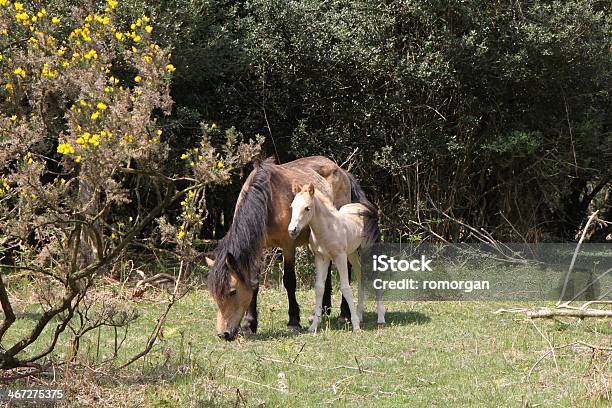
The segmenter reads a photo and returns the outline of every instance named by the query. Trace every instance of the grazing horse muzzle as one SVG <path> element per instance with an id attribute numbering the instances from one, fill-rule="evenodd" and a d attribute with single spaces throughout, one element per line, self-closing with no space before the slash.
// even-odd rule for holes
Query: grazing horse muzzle
<path id="1" fill-rule="evenodd" d="M 217 334 L 218 337 L 225 340 L 230 341 L 234 340 L 237 334 L 237 329 L 235 329 L 231 331 L 225 331 L 218 333 Z"/>

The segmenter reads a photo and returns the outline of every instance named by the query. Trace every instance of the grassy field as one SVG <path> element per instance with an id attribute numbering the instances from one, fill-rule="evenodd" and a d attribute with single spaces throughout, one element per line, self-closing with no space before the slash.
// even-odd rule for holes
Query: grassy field
<path id="1" fill-rule="evenodd" d="M 606 389 L 610 392 L 610 354 L 593 356 L 592 349 L 578 345 L 556 349 L 556 360 L 549 355 L 536 364 L 549 347 L 545 337 L 556 347 L 579 341 L 595 345 L 610 345 L 612 326 L 609 321 L 591 320 L 566 322 L 535 321 L 541 335 L 530 320 L 518 315 L 495 315 L 493 311 L 510 304 L 465 302 L 387 302 L 387 326 L 379 329 L 375 324 L 374 303 L 368 303 L 364 332 L 356 333 L 336 328 L 336 317 L 324 321 L 320 334 L 292 333 L 285 329 L 287 317 L 285 292 L 281 289 L 267 289 L 260 292 L 260 330 L 257 334 L 228 343 L 213 336 L 215 307 L 205 289 L 201 288 L 185 295 L 171 312 L 162 338 L 148 356 L 120 372 L 100 363 L 113 355 L 114 331 L 107 328 L 91 332 L 82 343 L 80 361 L 85 368 L 77 371 L 58 368 L 55 382 L 48 380 L 47 385 L 56 385 L 68 390 L 68 399 L 63 403 L 71 405 L 179 407 L 192 406 L 236 406 L 297 407 L 318 405 L 371 407 L 390 406 L 604 406 L 609 402 L 600 398 Z M 123 302 L 139 309 L 143 314 L 131 327 L 118 357 L 119 363 L 142 348 L 164 306 L 162 294 L 147 292 L 144 300 Z M 20 317 L 16 327 L 24 331 L 31 323 L 32 310 L 25 302 L 15 302 Z M 314 295 L 309 289 L 298 292 L 303 312 L 302 324 L 306 325 L 306 313 L 312 308 Z M 60 359 L 67 350 L 67 338 L 63 338 L 55 356 Z M 105 296 L 122 296 L 115 287 L 104 291 Z"/>

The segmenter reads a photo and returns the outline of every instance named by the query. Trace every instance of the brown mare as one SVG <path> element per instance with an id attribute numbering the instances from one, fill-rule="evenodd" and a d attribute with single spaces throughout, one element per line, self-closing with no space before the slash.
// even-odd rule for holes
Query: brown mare
<path id="1" fill-rule="evenodd" d="M 211 266 L 208 278 L 208 288 L 218 306 L 216 331 L 218 336 L 231 341 L 236 335 L 243 317 L 244 321 L 242 327 L 245 332 L 257 332 L 257 299 L 260 265 L 264 249 L 270 247 L 282 247 L 283 259 L 283 283 L 287 291 L 289 303 L 289 328 L 300 329 L 300 311 L 295 295 L 296 286 L 295 265 L 295 248 L 308 243 L 310 230 L 306 229 L 294 238 L 290 237 L 287 230 L 291 217 L 291 203 L 294 197 L 292 190 L 294 184 L 312 184 L 338 208 L 350 202 L 361 202 L 366 198 L 354 177 L 326 157 L 313 156 L 278 165 L 269 159 L 256 165 L 240 191 L 231 227 L 215 251 L 215 261 L 207 260 Z M 323 306 L 331 306 L 331 283 L 328 276 Z M 343 298 L 342 316 L 350 318 L 349 308 Z"/>

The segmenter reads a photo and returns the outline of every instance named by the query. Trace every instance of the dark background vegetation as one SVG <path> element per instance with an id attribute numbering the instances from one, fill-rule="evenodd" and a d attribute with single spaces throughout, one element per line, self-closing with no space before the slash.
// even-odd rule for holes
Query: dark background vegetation
<path id="1" fill-rule="evenodd" d="M 472 240 L 471 232 L 453 219 L 490 232 L 495 239 L 539 241 L 573 240 L 590 209 L 601 209 L 600 218 L 612 222 L 612 145 L 610 110 L 611 59 L 609 2 L 586 0 L 554 1 L 491 0 L 457 1 L 427 0 L 423 1 L 271 0 L 231 1 L 176 0 L 145 3 L 131 0 L 120 2 L 119 9 L 127 22 L 145 13 L 154 17 L 157 41 L 173 50 L 173 63 L 177 68 L 172 93 L 176 103 L 173 115 L 165 122 L 178 156 L 185 147 L 197 144 L 201 122 L 218 124 L 222 128 L 234 127 L 248 138 L 260 133 L 266 137 L 265 152 L 283 162 L 307 155 L 325 155 L 341 163 L 351 157 L 352 169 L 381 211 L 381 224 L 386 240 L 420 239 L 434 232 L 447 240 Z M 241 183 L 237 178 L 230 186 L 219 187 L 208 195 L 208 215 L 203 232 L 205 238 L 220 238 L 225 233 Z M 590 238 L 595 241 L 605 239 L 612 227 L 603 225 Z"/>

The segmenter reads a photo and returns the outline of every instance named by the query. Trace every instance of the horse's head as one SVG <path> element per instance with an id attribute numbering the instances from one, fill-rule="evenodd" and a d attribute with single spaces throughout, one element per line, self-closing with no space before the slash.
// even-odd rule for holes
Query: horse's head
<path id="1" fill-rule="evenodd" d="M 291 238 L 296 238 L 307 224 L 308 225 L 312 219 L 314 206 L 314 194 L 315 190 L 313 184 L 309 183 L 302 186 L 294 184 L 292 188 L 293 192 L 295 195 L 294 199 L 291 205 L 292 213 L 291 220 L 288 227 L 288 233 Z"/>
<path id="2" fill-rule="evenodd" d="M 236 336 L 242 319 L 251 301 L 253 294 L 253 290 L 245 277 L 250 275 L 248 271 L 240 271 L 238 263 L 232 254 L 228 252 L 224 255 L 216 257 L 214 261 L 208 258 L 206 260 L 211 268 L 208 277 L 208 287 L 211 294 L 215 300 L 218 306 L 216 329 L 217 336 L 226 340 L 233 340 Z"/>

